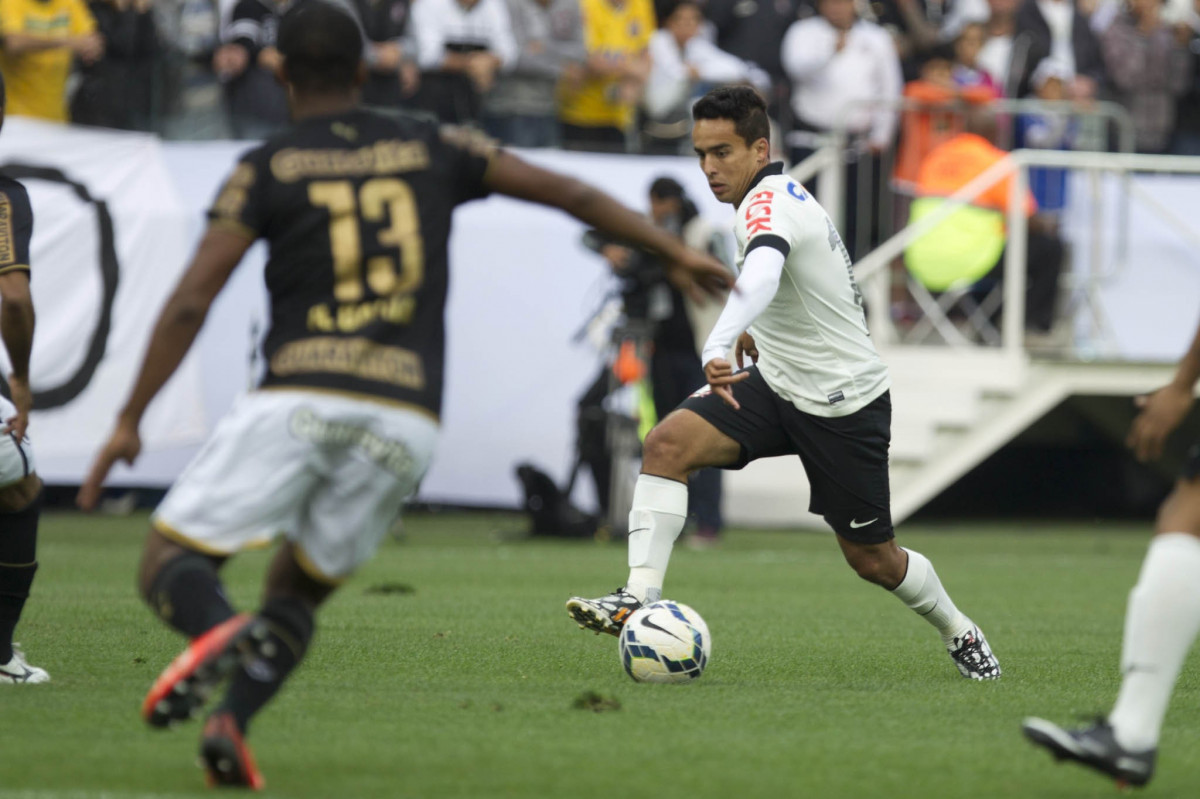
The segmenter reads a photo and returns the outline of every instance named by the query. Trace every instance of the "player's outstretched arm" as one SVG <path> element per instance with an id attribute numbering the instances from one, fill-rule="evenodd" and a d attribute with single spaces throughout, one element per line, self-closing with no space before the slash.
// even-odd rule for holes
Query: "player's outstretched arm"
<path id="1" fill-rule="evenodd" d="M 714 257 L 686 247 L 680 239 L 596 188 L 574 178 L 535 166 L 501 149 L 493 157 L 484 180 L 491 190 L 519 199 L 559 208 L 587 224 L 621 240 L 650 249 L 662 255 L 668 263 L 667 278 L 681 290 L 699 301 L 707 294 L 717 298 L 730 287 L 731 276 L 727 267 Z"/>
<path id="2" fill-rule="evenodd" d="M 1178 366 L 1175 376 L 1170 384 L 1149 395 L 1137 397 L 1135 401 L 1141 411 L 1134 420 L 1126 443 L 1140 461 L 1151 461 L 1161 456 L 1165 443 L 1171 432 L 1178 426 L 1193 404 L 1196 383 L 1200 376 L 1200 329 L 1198 329 L 1188 351 Z"/>
<path id="3" fill-rule="evenodd" d="M 28 424 L 28 416 L 32 406 L 32 396 L 29 384 L 29 367 L 35 321 L 35 314 L 31 296 L 29 274 L 23 271 L 12 271 L 0 276 L 0 335 L 12 366 L 8 379 L 16 415 L 5 420 L 0 434 L 13 434 L 19 439 L 24 438 Z"/>
<path id="4" fill-rule="evenodd" d="M 127 403 L 119 413 L 114 431 L 96 459 L 77 496 L 77 505 L 86 510 L 92 510 L 99 498 L 102 484 L 113 465 L 119 460 L 132 464 L 140 452 L 139 424 L 147 406 L 178 367 L 202 326 L 210 306 L 253 241 L 247 236 L 224 227 L 210 226 L 199 245 L 193 260 L 158 317 L 139 373 Z"/>

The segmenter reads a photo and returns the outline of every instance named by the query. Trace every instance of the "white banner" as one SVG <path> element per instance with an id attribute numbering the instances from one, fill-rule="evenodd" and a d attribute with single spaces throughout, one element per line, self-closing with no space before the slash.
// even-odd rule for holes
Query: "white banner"
<path id="1" fill-rule="evenodd" d="M 157 314 L 184 267 L 203 227 L 203 211 L 247 142 L 163 143 L 153 137 L 48 124 L 13 118 L 0 134 L 0 163 L 23 178 L 35 207 L 32 271 L 37 320 L 32 372 L 34 388 L 61 403 L 35 411 L 31 429 L 40 471 L 50 483 L 78 484 L 126 397 Z M 579 244 L 582 227 L 562 213 L 501 198 L 468 204 L 456 214 L 451 243 L 451 289 L 447 313 L 448 357 L 442 439 L 433 467 L 422 487 L 421 499 L 469 505 L 516 506 L 521 498 L 514 465 L 528 459 L 563 480 L 572 461 L 576 400 L 601 367 L 597 352 L 570 339 L 613 285 L 601 260 Z M 257 245 L 215 303 L 194 350 L 149 411 L 143 431 L 146 451 L 134 469 L 117 468 L 114 483 L 165 487 L 178 475 L 217 419 L 250 384 L 255 337 L 264 324 L 263 246 Z M 1188 247 L 1172 233 L 1161 229 L 1136 202 L 1132 265 L 1099 292 L 1125 356 L 1174 359 L 1181 352 L 1195 320 L 1196 292 L 1177 290 L 1200 280 Z M 695 160 L 532 151 L 523 156 L 598 185 L 634 207 L 645 208 L 648 185 L 661 174 L 677 178 L 712 222 L 729 227 L 733 213 L 713 199 Z M 1200 180 L 1133 177 L 1180 209 L 1200 193 Z M 105 307 L 105 269 L 117 268 L 108 335 L 99 335 Z M 1087 262 L 1082 220 L 1070 217 L 1078 264 Z M 1164 325 L 1159 303 L 1176 298 L 1175 327 Z M 103 255 L 103 207 L 111 221 L 112 252 Z M 589 481 L 583 480 L 581 501 L 588 504 Z"/>
<path id="2" fill-rule="evenodd" d="M 560 212 L 501 198 L 468 204 L 456 214 L 451 243 L 451 292 L 447 311 L 448 357 L 442 441 L 421 493 L 423 500 L 476 505 L 515 506 L 521 501 L 514 465 L 527 459 L 564 479 L 574 450 L 575 402 L 600 368 L 600 356 L 588 346 L 572 344 L 571 338 L 613 285 L 601 260 L 580 245 L 582 226 Z M 110 337 L 88 388 L 62 408 L 36 411 L 31 428 L 41 473 L 50 483 L 78 483 L 128 392 L 159 309 L 180 274 L 203 227 L 203 212 L 239 154 L 252 145 L 240 142 L 162 143 L 151 137 L 9 119 L 0 138 L 0 162 L 58 168 L 109 205 L 120 272 Z M 145 450 L 135 468 L 114 470 L 114 484 L 166 486 L 177 476 L 212 425 L 251 381 L 254 338 L 265 322 L 264 247 L 253 248 L 215 304 L 192 354 L 152 407 L 143 429 Z M 36 214 L 32 259 L 38 324 L 32 372 L 35 390 L 53 385 L 83 357 L 82 332 L 93 328 L 102 294 L 95 227 L 90 208 L 56 184 L 26 178 Z M 644 158 L 534 151 L 522 156 L 593 182 L 634 207 L 646 208 L 648 187 L 658 175 L 671 175 L 685 186 L 705 214 L 728 227 L 733 213 L 713 199 L 693 159 Z M 589 481 L 582 481 L 585 503 Z"/>
<path id="3" fill-rule="evenodd" d="M 162 145 L 155 137 L 94 131 L 10 118 L 0 138 L 0 164 L 7 173 L 22 180 L 29 192 L 35 216 L 31 258 L 31 284 L 37 319 L 31 369 L 31 383 L 38 407 L 30 426 L 40 473 L 50 482 L 78 483 L 92 454 L 104 440 L 115 415 L 127 395 L 157 311 L 173 287 L 193 240 L 188 214 L 162 158 Z M 200 393 L 201 373 L 195 356 L 188 359 L 147 413 L 143 431 L 148 452 L 194 447 L 207 433 Z M 143 468 L 138 479 L 162 481 Z"/>

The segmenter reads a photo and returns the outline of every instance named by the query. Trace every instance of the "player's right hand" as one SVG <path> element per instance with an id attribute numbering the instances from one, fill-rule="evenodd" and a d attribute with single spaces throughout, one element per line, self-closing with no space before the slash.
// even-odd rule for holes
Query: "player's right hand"
<path id="1" fill-rule="evenodd" d="M 1191 388 L 1179 386 L 1173 383 L 1149 395 L 1136 397 L 1135 404 L 1142 410 L 1134 420 L 1127 438 L 1126 443 L 1134 452 L 1137 459 L 1144 462 L 1157 459 L 1161 456 L 1165 442 L 1172 431 L 1177 427 L 1193 404 L 1194 396 Z"/>
<path id="2" fill-rule="evenodd" d="M 19 378 L 14 375 L 10 374 L 8 378 L 12 402 L 16 410 L 16 414 L 4 420 L 4 427 L 0 430 L 0 434 L 6 435 L 11 434 L 21 441 L 25 438 L 28 425 L 28 416 L 32 406 L 32 394 L 27 378 Z"/>
<path id="3" fill-rule="evenodd" d="M 141 445 L 140 436 L 136 425 L 120 419 L 108 441 L 97 456 L 77 496 L 76 505 L 84 510 L 93 510 L 98 503 L 104 481 L 114 464 L 119 460 L 132 465 L 140 453 Z"/>
<path id="4" fill-rule="evenodd" d="M 741 408 L 733 395 L 732 385 L 748 378 L 751 374 L 747 372 L 735 373 L 730 363 L 722 358 L 714 358 L 704 365 L 706 379 L 714 394 L 718 396 L 727 404 L 736 410 Z"/>
<path id="5" fill-rule="evenodd" d="M 715 299 L 723 299 L 725 294 L 733 287 L 734 277 L 728 268 L 713 256 L 688 248 L 678 258 L 669 262 L 666 268 L 666 276 L 673 285 L 696 302 L 703 303 L 707 297 Z"/>
<path id="6" fill-rule="evenodd" d="M 752 363 L 756 364 L 759 357 L 759 353 L 753 338 L 748 332 L 743 332 L 737 339 L 735 349 L 735 359 L 739 369 L 743 368 L 744 364 L 744 355 L 748 355 L 751 359 Z"/>

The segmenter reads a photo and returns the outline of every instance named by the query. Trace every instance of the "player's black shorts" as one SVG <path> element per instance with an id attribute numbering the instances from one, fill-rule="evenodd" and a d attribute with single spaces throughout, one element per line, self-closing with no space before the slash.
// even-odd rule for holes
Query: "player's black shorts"
<path id="1" fill-rule="evenodd" d="M 735 410 L 706 388 L 685 400 L 679 407 L 694 412 L 741 445 L 740 459 L 726 468 L 739 469 L 759 458 L 793 454 L 799 455 L 811 485 L 810 511 L 823 517 L 840 536 L 853 542 L 865 544 L 882 543 L 894 537 L 890 513 L 890 493 L 888 467 L 891 419 L 890 391 L 853 414 L 833 418 L 817 416 L 800 411 L 792 403 L 773 392 L 756 367 L 749 368 L 750 377 L 734 385 L 733 390 L 741 409 Z"/>

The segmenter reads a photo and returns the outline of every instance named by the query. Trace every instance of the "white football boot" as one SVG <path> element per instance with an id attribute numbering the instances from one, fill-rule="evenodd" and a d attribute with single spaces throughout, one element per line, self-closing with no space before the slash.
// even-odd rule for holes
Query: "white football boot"
<path id="1" fill-rule="evenodd" d="M 30 665 L 26 662 L 24 654 L 17 644 L 13 644 L 13 656 L 6 664 L 0 664 L 0 684 L 33 684 L 50 682 L 50 675 L 43 669 Z"/>

